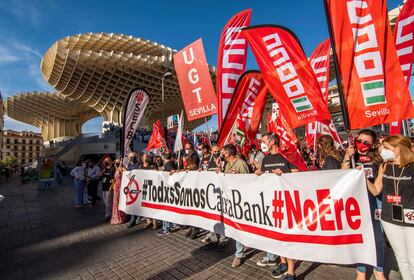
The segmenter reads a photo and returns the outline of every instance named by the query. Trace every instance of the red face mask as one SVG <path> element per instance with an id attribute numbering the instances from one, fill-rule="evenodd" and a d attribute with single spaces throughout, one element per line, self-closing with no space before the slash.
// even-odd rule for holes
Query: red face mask
<path id="1" fill-rule="evenodd" d="M 372 144 L 368 144 L 366 141 L 362 142 L 355 141 L 356 149 L 357 147 L 358 152 L 363 153 L 365 153 L 369 151 L 372 146 Z"/>

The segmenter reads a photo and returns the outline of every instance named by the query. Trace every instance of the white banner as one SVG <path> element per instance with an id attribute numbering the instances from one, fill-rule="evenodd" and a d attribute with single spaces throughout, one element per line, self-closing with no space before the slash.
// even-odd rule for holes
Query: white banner
<path id="1" fill-rule="evenodd" d="M 376 266 L 375 245 L 364 172 L 357 170 L 340 170 L 308 172 L 282 175 L 266 174 L 259 176 L 252 174 L 217 174 L 213 172 L 181 172 L 170 176 L 167 172 L 136 170 L 123 173 L 119 208 L 126 213 L 198 227 L 221 234 L 239 241 L 246 246 L 298 260 L 344 264 L 363 263 Z"/>

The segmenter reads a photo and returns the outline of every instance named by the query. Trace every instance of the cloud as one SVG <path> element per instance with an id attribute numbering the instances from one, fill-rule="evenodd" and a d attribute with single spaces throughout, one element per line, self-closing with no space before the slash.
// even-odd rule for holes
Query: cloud
<path id="1" fill-rule="evenodd" d="M 7 48 L 3 46 L 0 46 L 0 64 L 5 63 L 10 63 L 20 61 L 21 59 L 18 54 Z"/>
<path id="2" fill-rule="evenodd" d="M 41 60 L 42 56 L 39 51 L 28 46 L 22 43 L 17 41 L 13 41 L 12 43 L 11 41 L 11 45 L 15 47 L 17 50 L 32 54 L 33 54 L 39 58 L 40 58 Z"/>
<path id="3" fill-rule="evenodd" d="M 16 0 L 2 0 L 0 4 L 0 9 L 1 9 L 11 14 L 20 21 L 24 23 L 29 23 L 34 26 L 37 27 L 41 24 L 41 15 L 39 11 L 33 4 L 34 1 Z"/>

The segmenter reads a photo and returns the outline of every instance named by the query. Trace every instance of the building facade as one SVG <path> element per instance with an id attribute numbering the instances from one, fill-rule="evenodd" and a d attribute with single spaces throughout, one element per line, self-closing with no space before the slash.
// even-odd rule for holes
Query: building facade
<path id="1" fill-rule="evenodd" d="M 9 156 L 15 156 L 17 159 L 17 164 L 20 165 L 31 163 L 39 158 L 43 145 L 43 139 L 40 133 L 37 133 L 29 131 L 22 131 L 4 130 L 2 134 L 2 143 L 1 160 L 3 160 Z"/>

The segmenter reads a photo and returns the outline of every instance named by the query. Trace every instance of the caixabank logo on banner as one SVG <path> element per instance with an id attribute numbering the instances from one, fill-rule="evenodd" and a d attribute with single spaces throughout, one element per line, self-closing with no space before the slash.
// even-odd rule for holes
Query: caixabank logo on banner
<path id="1" fill-rule="evenodd" d="M 236 239 L 247 246 L 284 255 L 291 258 L 324 262 L 353 263 L 358 262 L 375 264 L 375 247 L 368 202 L 363 172 L 354 171 L 339 171 L 287 174 L 280 176 L 269 174 L 258 176 L 251 174 L 217 174 L 213 172 L 192 172 L 170 175 L 166 172 L 146 171 L 133 171 L 124 175 L 123 185 L 128 186 L 131 178 L 139 178 L 137 184 L 142 188 L 139 197 L 131 203 L 131 194 L 125 193 L 125 205 L 120 208 L 128 213 L 173 222 L 179 224 L 196 226 L 215 232 L 218 224 L 222 224 L 223 232 L 216 232 Z M 316 249 L 328 251 L 315 259 L 311 251 Z M 338 249 L 343 251 L 345 255 L 338 255 Z"/>

